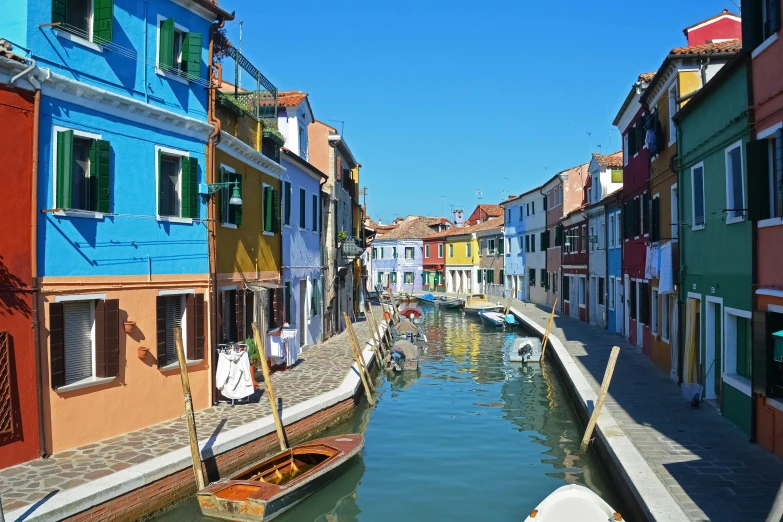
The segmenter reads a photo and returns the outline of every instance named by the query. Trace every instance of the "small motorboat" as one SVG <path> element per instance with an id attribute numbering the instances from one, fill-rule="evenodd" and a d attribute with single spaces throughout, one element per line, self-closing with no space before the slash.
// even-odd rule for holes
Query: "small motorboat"
<path id="1" fill-rule="evenodd" d="M 409 293 L 405 292 L 400 292 L 398 296 L 401 302 L 412 302 L 417 300 L 417 297 Z"/>
<path id="2" fill-rule="evenodd" d="M 435 304 L 436 300 L 436 298 L 430 293 L 429 293 L 422 295 L 418 296 L 418 301 L 430 304 Z"/>
<path id="3" fill-rule="evenodd" d="M 417 370 L 419 363 L 419 349 L 416 345 L 405 339 L 402 339 L 395 342 L 391 350 L 385 356 L 385 363 L 386 370 L 402 371 L 407 370 Z"/>
<path id="4" fill-rule="evenodd" d="M 427 342 L 427 338 L 422 329 L 412 321 L 402 318 L 398 324 L 392 326 L 392 334 L 395 339 L 404 339 L 412 343 Z"/>
<path id="5" fill-rule="evenodd" d="M 399 312 L 401 316 L 413 321 L 419 319 L 423 316 L 423 312 L 421 309 L 414 307 L 410 307 L 403 309 Z"/>
<path id="6" fill-rule="evenodd" d="M 441 296 L 436 301 L 439 306 L 445 308 L 453 308 L 455 309 L 464 307 L 464 301 L 461 299 L 453 297 L 449 297 Z"/>
<path id="7" fill-rule="evenodd" d="M 484 323 L 495 326 L 514 325 L 518 324 L 515 317 L 511 314 L 505 314 L 495 311 L 482 310 L 478 313 Z"/>
<path id="8" fill-rule="evenodd" d="M 515 339 L 513 346 L 509 354 L 509 361 L 527 363 L 540 362 L 542 353 L 542 341 L 535 337 L 521 337 Z"/>
<path id="9" fill-rule="evenodd" d="M 607 503 L 587 487 L 575 484 L 570 484 L 558 488 L 548 496 L 534 509 L 530 513 L 524 522 L 620 522 L 624 520 L 621 514 L 617 512 Z"/>
<path id="10" fill-rule="evenodd" d="M 336 478 L 342 467 L 349 459 L 360 452 L 365 442 L 361 434 L 347 434 L 324 438 L 301 444 L 264 460 L 226 478 L 213 483 L 198 492 L 197 496 L 202 515 L 215 519 L 230 521 L 267 521 L 277 516 Z"/>

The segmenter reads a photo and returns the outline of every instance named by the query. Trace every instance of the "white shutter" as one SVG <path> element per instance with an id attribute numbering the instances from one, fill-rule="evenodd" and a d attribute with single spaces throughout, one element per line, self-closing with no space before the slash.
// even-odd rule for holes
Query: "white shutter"
<path id="1" fill-rule="evenodd" d="M 65 358 L 65 386 L 93 376 L 92 351 L 92 301 L 77 301 L 63 304 L 63 311 Z"/>
<path id="2" fill-rule="evenodd" d="M 184 310 L 183 296 L 178 295 L 167 296 L 165 300 L 166 324 L 166 358 L 167 362 L 172 363 L 178 360 L 174 334 L 174 329 L 178 327 L 182 329 L 183 323 L 182 319 Z M 184 342 L 184 330 L 183 332 L 183 344 Z"/>

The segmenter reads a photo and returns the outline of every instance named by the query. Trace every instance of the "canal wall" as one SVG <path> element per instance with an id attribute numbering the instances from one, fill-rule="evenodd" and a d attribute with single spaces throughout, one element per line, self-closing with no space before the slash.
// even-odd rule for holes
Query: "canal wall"
<path id="1" fill-rule="evenodd" d="M 608 408 L 604 407 L 599 416 L 594 433 L 592 448 L 598 455 L 602 463 L 614 482 L 624 501 L 627 512 L 623 513 L 625 520 L 644 521 L 664 521 L 679 522 L 689 518 L 615 419 Z M 550 334 L 547 353 L 561 376 L 577 413 L 584 424 L 587 424 L 597 398 L 597 394 L 578 367 L 576 362 L 557 336 Z M 545 327 L 521 312 L 519 308 L 513 306 L 508 309 L 522 324 L 523 329 L 541 338 L 545 335 Z M 622 378 L 621 372 L 615 372 L 614 379 Z"/>
<path id="2" fill-rule="evenodd" d="M 80 521 L 104 520 L 133 521 L 151 514 L 187 496 L 195 494 L 196 488 L 189 447 L 186 446 L 166 454 L 71 489 L 51 493 L 36 504 L 5 513 L 7 520 L 42 521 L 57 520 Z M 274 422 L 270 414 L 251 422 L 200 441 L 203 469 L 209 482 L 236 471 L 279 450 Z M 363 390 L 356 363 L 353 363 L 339 386 L 332 390 L 285 409 L 281 414 L 289 444 L 294 444 L 309 439 L 352 414 L 361 397 Z M 372 341 L 368 340 L 362 348 L 363 360 L 371 369 L 376 363 L 372 349 Z M 381 321 L 381 330 L 385 331 L 389 325 Z"/>

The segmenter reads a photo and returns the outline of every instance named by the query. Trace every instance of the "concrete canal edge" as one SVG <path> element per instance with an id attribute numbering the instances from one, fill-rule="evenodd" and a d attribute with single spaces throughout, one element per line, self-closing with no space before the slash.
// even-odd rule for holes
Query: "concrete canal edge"
<path id="1" fill-rule="evenodd" d="M 606 405 L 600 413 L 594 434 L 595 439 L 593 446 L 617 487 L 630 513 L 624 513 L 625 518 L 632 520 L 664 521 L 680 522 L 689 518 L 649 464 L 613 417 Z M 586 424 L 598 396 L 558 337 L 550 334 L 549 341 L 551 350 L 546 353 L 555 354 L 552 358 L 564 380 L 573 405 L 584 424 Z M 543 338 L 545 328 L 523 314 L 512 306 L 509 310 L 530 329 Z"/>
<path id="2" fill-rule="evenodd" d="M 186 446 L 177 450 L 88 483 L 55 494 L 32 506 L 26 506 L 5 514 L 6 520 L 43 521 L 58 520 L 79 521 L 108 519 L 132 521 L 153 513 L 168 505 L 196 492 L 190 449 Z M 228 431 L 219 433 L 213 440 L 205 439 L 199 441 L 205 473 L 210 481 L 216 480 L 219 476 L 234 472 L 265 456 L 279 451 L 273 416 L 269 415 Z M 352 414 L 363 392 L 357 364 L 353 363 L 345 378 L 337 388 L 284 410 L 282 418 L 290 444 L 305 440 Z M 366 364 L 371 367 L 374 361 L 372 341 L 367 340 L 361 352 Z M 379 321 L 383 332 L 389 326 L 383 321 Z"/>

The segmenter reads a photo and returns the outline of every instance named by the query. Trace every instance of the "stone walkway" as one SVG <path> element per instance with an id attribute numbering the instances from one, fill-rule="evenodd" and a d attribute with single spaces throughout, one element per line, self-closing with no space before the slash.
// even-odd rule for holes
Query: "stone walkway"
<path id="1" fill-rule="evenodd" d="M 765 521 L 776 495 L 783 482 L 783 462 L 756 445 L 749 443 L 747 435 L 706 404 L 695 410 L 681 395 L 679 386 L 658 369 L 640 351 L 617 336 L 569 317 L 556 315 L 551 333 L 559 338 L 595 391 L 599 391 L 611 348 L 615 345 L 622 347 L 605 405 L 640 452 L 689 517 L 695 521 Z M 545 328 L 551 310 L 513 300 L 513 307 Z"/>
<path id="2" fill-rule="evenodd" d="M 0 470 L 0 495 L 5 513 L 34 503 L 54 493 L 75 487 L 169 453 L 188 445 L 187 424 L 183 417 L 113 438 L 58 453 L 46 459 L 41 459 Z M 276 397 L 282 400 L 283 408 L 290 407 L 335 389 L 343 382 L 355 358 L 346 331 L 320 344 L 306 350 L 301 356 L 298 364 L 287 371 L 273 373 L 272 380 Z M 199 437 L 214 440 L 218 433 L 238 427 L 271 414 L 271 409 L 268 401 L 258 389 L 248 404 L 236 405 L 222 404 L 196 412 L 196 423 Z M 354 324 L 357 337 L 363 342 L 371 338 L 367 321 Z M 375 317 L 380 319 L 382 315 L 380 308 L 374 307 Z"/>

